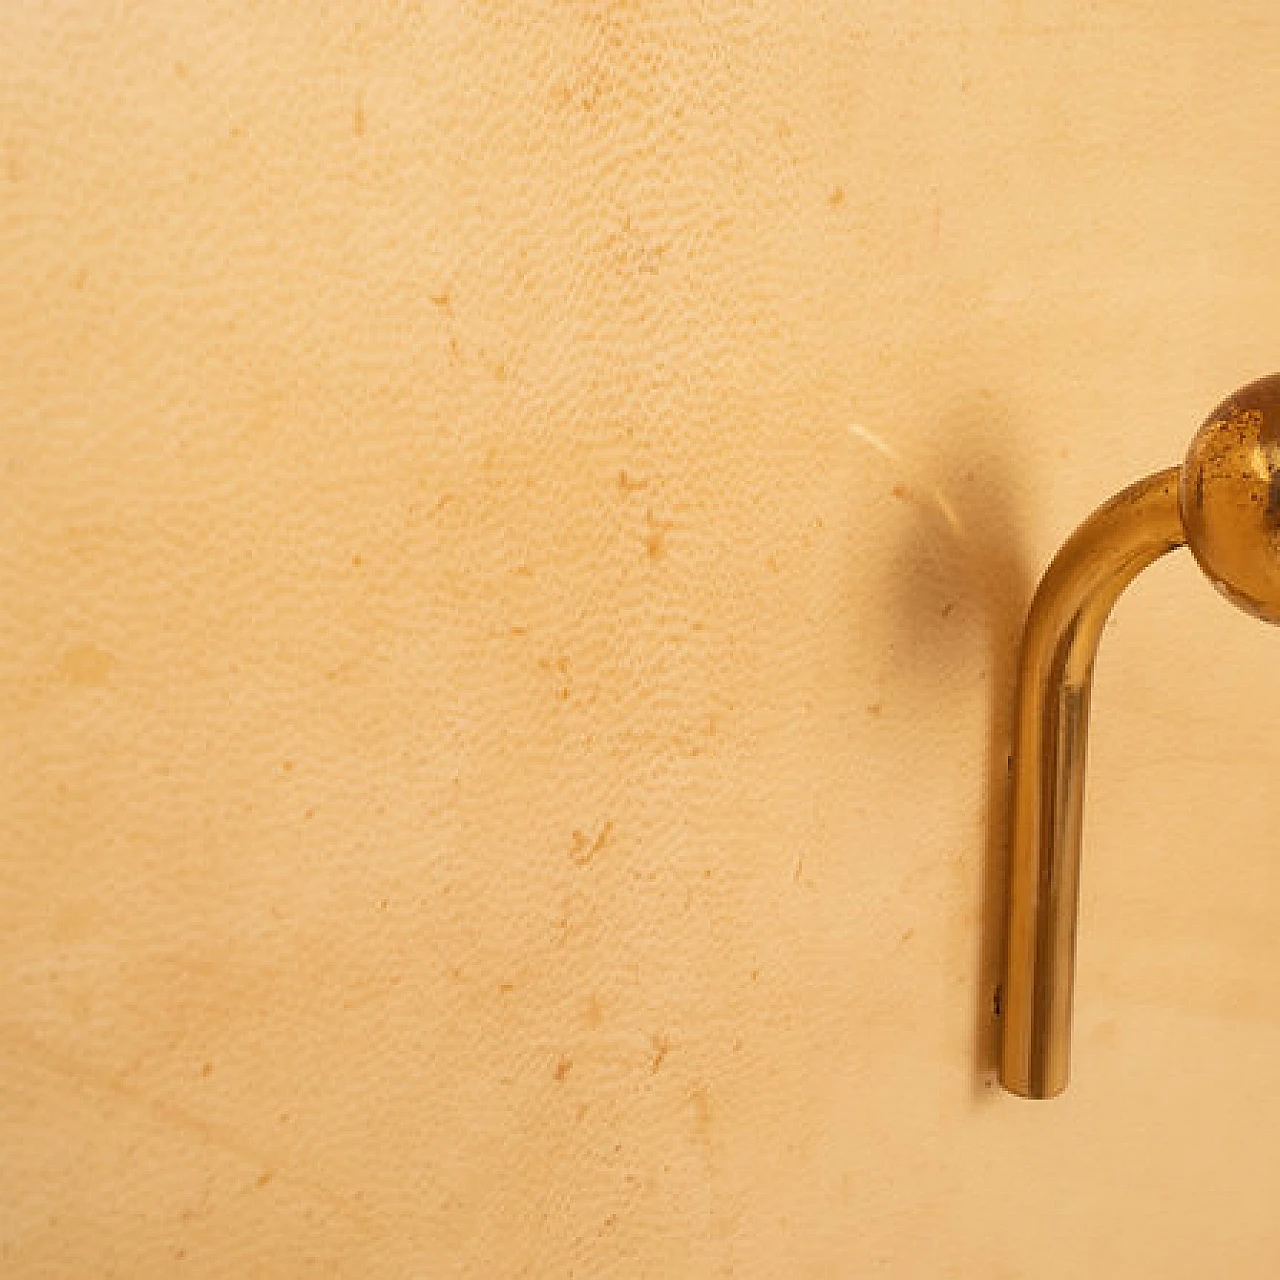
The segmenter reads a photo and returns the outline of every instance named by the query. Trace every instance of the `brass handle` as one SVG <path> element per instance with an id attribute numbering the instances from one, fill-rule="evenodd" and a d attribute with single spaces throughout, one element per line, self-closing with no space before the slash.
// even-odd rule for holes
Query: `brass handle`
<path id="1" fill-rule="evenodd" d="M 1094 661 L 1103 625 L 1118 596 L 1141 570 L 1168 551 L 1188 543 L 1202 569 L 1227 598 L 1261 619 L 1280 623 L 1280 374 L 1245 386 L 1216 409 L 1195 436 L 1182 467 L 1162 471 L 1128 488 L 1094 513 L 1066 542 L 1042 578 L 1028 615 L 1021 650 L 1013 748 L 1009 910 L 1000 1076 L 1005 1089 L 1029 1098 L 1050 1098 L 1064 1090 L 1068 1077 L 1081 830 L 1089 705 Z"/>

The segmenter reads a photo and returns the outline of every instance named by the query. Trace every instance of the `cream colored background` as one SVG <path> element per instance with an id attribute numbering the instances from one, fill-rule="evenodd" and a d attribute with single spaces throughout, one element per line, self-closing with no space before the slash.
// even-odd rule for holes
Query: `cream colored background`
<path id="1" fill-rule="evenodd" d="M 1280 890 L 1273 800 L 1280 749 L 1280 637 L 1221 603 L 1183 556 L 1150 571 L 1118 608 L 1099 666 L 1082 910 L 1075 1081 L 1061 1102 L 1029 1105 L 993 1089 L 990 1004 L 1000 950 L 1002 777 L 1014 638 L 1037 573 L 1073 524 L 1118 487 L 1179 457 L 1199 419 L 1236 384 L 1280 366 L 1280 22 L 1271 3 L 688 3 L 7 5 L 0 23 L 0 1271 L 10 1276 L 709 1277 L 1265 1277 L 1280 1270 Z"/>

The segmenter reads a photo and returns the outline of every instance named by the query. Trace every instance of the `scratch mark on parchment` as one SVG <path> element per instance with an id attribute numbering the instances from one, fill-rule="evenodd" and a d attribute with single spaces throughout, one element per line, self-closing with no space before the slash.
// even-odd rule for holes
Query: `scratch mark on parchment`
<path id="1" fill-rule="evenodd" d="M 26 1063 L 98 1095 L 116 1099 L 142 1113 L 160 1125 L 246 1162 L 259 1172 L 267 1168 L 282 1182 L 290 1182 L 371 1234 L 375 1226 L 361 1208 L 346 1197 L 281 1161 L 277 1154 L 261 1148 L 233 1126 L 207 1120 L 190 1109 L 142 1091 L 128 1082 L 122 1073 L 83 1059 L 74 1052 L 57 1047 L 21 1028 L 11 1025 L 0 1025 L 0 1050 L 12 1059 Z"/>
<path id="2" fill-rule="evenodd" d="M 954 507 L 938 487 L 923 478 L 920 468 L 905 458 L 901 452 L 880 436 L 866 428 L 851 422 L 845 426 L 850 435 L 886 459 L 896 469 L 911 479 L 913 489 L 926 493 L 941 515 L 954 536 L 961 541 L 966 539 L 966 532 Z"/>

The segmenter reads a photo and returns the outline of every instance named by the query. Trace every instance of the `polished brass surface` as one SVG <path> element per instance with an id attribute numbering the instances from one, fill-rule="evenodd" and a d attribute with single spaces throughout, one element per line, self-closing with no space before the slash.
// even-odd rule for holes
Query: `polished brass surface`
<path id="1" fill-rule="evenodd" d="M 1184 466 L 1157 473 L 1122 492 L 1088 518 L 1060 550 L 1041 581 L 1027 618 L 1021 655 L 1013 743 L 1009 915 L 1000 1079 L 1007 1090 L 1029 1098 L 1051 1098 L 1065 1089 L 1068 1073 L 1086 746 L 1093 665 L 1103 625 L 1119 594 L 1142 569 L 1166 552 L 1187 542 L 1207 575 L 1230 600 L 1262 619 L 1280 622 L 1280 374 L 1244 387 L 1212 413 L 1193 441 Z"/>

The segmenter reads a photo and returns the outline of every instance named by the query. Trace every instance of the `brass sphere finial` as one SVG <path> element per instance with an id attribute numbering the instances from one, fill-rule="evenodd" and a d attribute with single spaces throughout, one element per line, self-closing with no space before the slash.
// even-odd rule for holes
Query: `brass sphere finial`
<path id="1" fill-rule="evenodd" d="M 1201 568 L 1225 596 L 1252 615 L 1273 623 L 1280 623 L 1280 375 L 1272 375 L 1249 384 L 1228 398 L 1210 415 L 1193 440 L 1181 472 L 1179 503 L 1186 539 Z"/>

